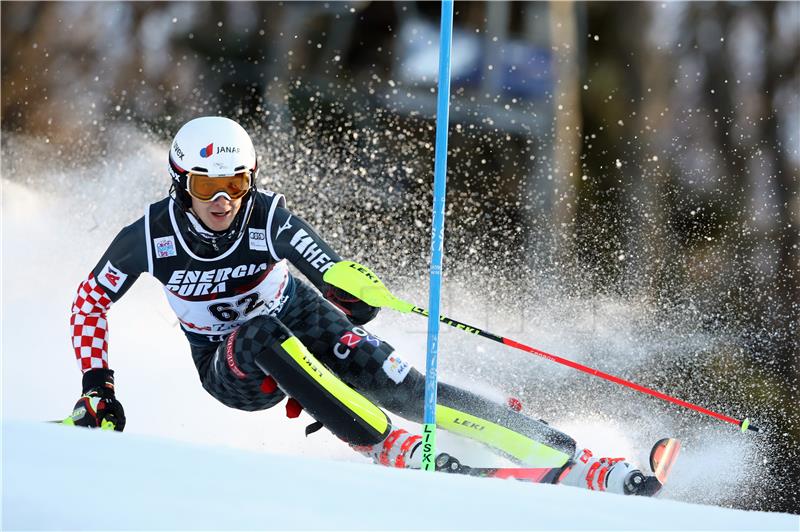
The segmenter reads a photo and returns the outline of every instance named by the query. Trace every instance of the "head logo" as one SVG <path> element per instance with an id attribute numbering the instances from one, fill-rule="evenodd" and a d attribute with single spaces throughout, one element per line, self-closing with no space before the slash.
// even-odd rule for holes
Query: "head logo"
<path id="1" fill-rule="evenodd" d="M 173 147 L 178 158 L 182 161 L 184 157 L 184 154 L 177 143 L 178 142 L 174 142 Z"/>
<path id="2" fill-rule="evenodd" d="M 213 155 L 213 143 L 210 143 L 204 148 L 200 150 L 200 156 L 203 158 L 207 158 Z"/>
<path id="3" fill-rule="evenodd" d="M 237 147 L 227 147 L 223 146 L 217 148 L 217 153 L 239 153 L 241 148 Z"/>

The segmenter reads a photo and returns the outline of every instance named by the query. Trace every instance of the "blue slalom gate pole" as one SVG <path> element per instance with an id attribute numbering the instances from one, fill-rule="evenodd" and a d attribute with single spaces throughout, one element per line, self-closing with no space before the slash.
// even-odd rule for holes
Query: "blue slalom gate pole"
<path id="1" fill-rule="evenodd" d="M 435 441 L 437 390 L 437 375 L 439 324 L 444 233 L 448 131 L 453 10 L 453 0 L 443 0 L 441 15 L 436 129 L 433 210 L 429 294 L 429 307 L 427 346 L 423 438 L 423 450 L 422 469 L 428 471 L 435 471 L 436 445 Z"/>

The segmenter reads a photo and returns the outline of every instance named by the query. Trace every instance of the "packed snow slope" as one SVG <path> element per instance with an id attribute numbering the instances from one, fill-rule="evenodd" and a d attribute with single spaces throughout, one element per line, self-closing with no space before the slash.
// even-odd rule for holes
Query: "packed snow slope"
<path id="1" fill-rule="evenodd" d="M 3 530 L 26 529 L 94 530 L 207 529 L 241 530 L 250 529 L 306 530 L 311 529 L 366 530 L 391 529 L 457 530 L 576 529 L 611 530 L 798 530 L 799 516 L 735 510 L 672 501 L 603 494 L 575 488 L 399 470 L 332 460 L 194 445 L 145 436 L 101 432 L 47 424 L 3 420 Z"/>

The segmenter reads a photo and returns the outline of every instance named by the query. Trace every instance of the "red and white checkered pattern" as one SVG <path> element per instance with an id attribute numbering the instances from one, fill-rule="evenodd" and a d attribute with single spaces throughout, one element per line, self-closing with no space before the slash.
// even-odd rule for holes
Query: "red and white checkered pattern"
<path id="1" fill-rule="evenodd" d="M 108 368 L 108 327 L 106 314 L 112 303 L 103 288 L 99 286 L 93 274 L 90 274 L 87 280 L 80 285 L 75 299 L 73 303 L 71 321 L 73 345 L 77 359 L 83 372 L 96 368 Z"/>

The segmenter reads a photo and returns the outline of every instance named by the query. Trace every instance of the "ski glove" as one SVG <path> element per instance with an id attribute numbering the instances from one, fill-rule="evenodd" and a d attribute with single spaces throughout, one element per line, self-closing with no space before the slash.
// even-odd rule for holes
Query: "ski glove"
<path id="1" fill-rule="evenodd" d="M 123 431 L 126 421 L 123 407 L 119 401 L 115 398 L 113 370 L 107 369 L 92 369 L 83 374 L 83 394 L 77 402 L 71 415 L 63 421 L 67 424 L 93 428 L 100 428 L 110 430 Z"/>
<path id="2" fill-rule="evenodd" d="M 370 321 L 376 317 L 381 307 L 374 307 L 364 302 L 358 298 L 337 287 L 329 285 L 324 295 L 326 299 L 342 311 L 354 325 L 362 325 Z"/>

